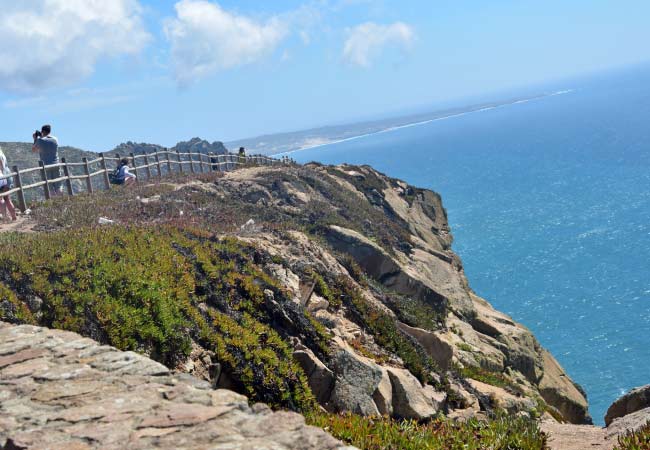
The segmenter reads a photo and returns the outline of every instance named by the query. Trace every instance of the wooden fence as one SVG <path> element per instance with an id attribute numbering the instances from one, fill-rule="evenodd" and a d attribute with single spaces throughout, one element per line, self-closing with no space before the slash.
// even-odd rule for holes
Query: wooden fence
<path id="1" fill-rule="evenodd" d="M 111 189 L 109 174 L 114 171 L 123 157 L 118 154 L 112 157 L 99 153 L 98 158 L 91 160 L 83 157 L 81 162 L 69 162 L 63 157 L 58 164 L 46 165 L 40 160 L 38 167 L 21 169 L 17 166 L 12 166 L 12 172 L 4 175 L 0 174 L 0 179 L 8 179 L 13 177 L 14 183 L 13 188 L 0 194 L 0 199 L 16 193 L 19 209 L 24 213 L 27 208 L 27 195 L 29 191 L 42 189 L 42 198 L 48 200 L 58 192 L 52 192 L 51 185 L 55 183 L 63 185 L 63 193 L 72 196 L 81 192 L 93 192 L 97 189 Z M 160 179 L 171 174 L 197 174 L 211 172 L 225 172 L 234 170 L 239 167 L 265 165 L 286 165 L 294 162 L 288 158 L 277 159 L 262 155 L 217 154 L 192 152 L 184 153 L 168 150 L 161 150 L 154 153 L 129 154 L 130 166 L 138 181 L 156 178 Z M 58 170 L 59 176 L 55 178 L 48 178 L 48 171 L 51 175 L 53 170 Z"/>

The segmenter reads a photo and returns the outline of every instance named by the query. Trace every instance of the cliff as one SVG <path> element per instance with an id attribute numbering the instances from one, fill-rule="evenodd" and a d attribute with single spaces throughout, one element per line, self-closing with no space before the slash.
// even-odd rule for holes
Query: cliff
<path id="1" fill-rule="evenodd" d="M 272 406 L 306 412 L 318 404 L 327 411 L 428 421 L 442 414 L 452 419 L 484 418 L 500 411 L 532 418 L 546 416 L 574 423 L 590 423 L 586 398 L 548 351 L 544 350 L 530 332 L 471 291 L 460 260 L 451 249 L 452 237 L 440 196 L 364 167 L 311 165 L 276 168 L 252 167 L 229 173 L 204 175 L 194 180 L 182 179 L 94 195 L 90 209 L 87 198 L 57 199 L 33 210 L 33 228 L 48 235 L 3 236 L 0 240 L 4 250 L 0 263 L 0 320 L 71 330 L 122 350 L 133 350 L 162 363 L 177 372 L 191 374 L 217 388 L 231 389 Z M 97 226 L 99 217 L 109 217 L 117 225 Z"/>

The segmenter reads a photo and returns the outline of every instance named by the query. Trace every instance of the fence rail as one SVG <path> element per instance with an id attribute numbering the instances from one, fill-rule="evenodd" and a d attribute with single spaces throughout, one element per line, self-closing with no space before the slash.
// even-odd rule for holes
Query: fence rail
<path id="1" fill-rule="evenodd" d="M 90 160 L 84 157 L 81 162 L 68 162 L 65 158 L 61 158 L 60 163 L 47 165 L 40 161 L 38 167 L 21 169 L 17 166 L 13 166 L 10 173 L 0 174 L 0 179 L 13 179 L 14 183 L 10 190 L 0 193 L 0 199 L 16 194 L 19 208 L 24 213 L 27 209 L 28 197 L 35 199 L 39 197 L 49 200 L 52 196 L 60 193 L 72 196 L 82 192 L 93 192 L 97 189 L 111 189 L 109 174 L 115 170 L 109 165 L 117 163 L 125 157 L 132 161 L 131 166 L 138 182 L 161 178 L 174 174 L 197 174 L 213 172 L 228 172 L 241 167 L 266 165 L 275 166 L 292 164 L 293 160 L 286 157 L 278 159 L 262 155 L 218 154 L 193 152 L 182 153 L 178 151 L 160 150 L 154 153 L 130 154 L 126 156 L 117 154 L 113 157 L 100 153 L 98 158 Z M 52 192 L 51 185 L 55 183 L 60 183 L 64 188 L 62 193 L 59 187 L 57 192 Z M 54 169 L 58 169 L 58 176 L 50 178 Z M 38 191 L 42 187 L 42 197 Z"/>

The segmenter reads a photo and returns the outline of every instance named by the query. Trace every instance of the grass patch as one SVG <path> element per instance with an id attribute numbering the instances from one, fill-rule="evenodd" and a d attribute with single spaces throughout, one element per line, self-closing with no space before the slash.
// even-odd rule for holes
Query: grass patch
<path id="1" fill-rule="evenodd" d="M 110 226 L 56 232 L 45 235 L 5 235 L 0 237 L 3 252 L 0 261 L 0 319 L 16 323 L 29 323 L 76 332 L 123 350 L 135 350 L 173 368 L 189 355 L 192 340 L 217 354 L 225 372 L 252 401 L 263 401 L 273 406 L 302 411 L 311 409 L 315 404 L 302 370 L 292 359 L 292 350 L 285 338 L 296 335 L 319 355 L 325 354 L 329 337 L 322 328 L 318 328 L 306 311 L 294 303 L 262 269 L 269 256 L 256 248 L 233 239 L 220 240 L 203 231 L 168 227 L 159 228 Z M 43 301 L 38 311 L 29 311 L 30 299 L 37 297 Z"/>
<path id="2" fill-rule="evenodd" d="M 470 345 L 466 343 L 462 342 L 462 343 L 457 344 L 457 346 L 460 350 L 468 352 L 473 352 L 473 347 Z"/>
<path id="3" fill-rule="evenodd" d="M 400 421 L 384 418 L 370 418 L 347 414 L 341 415 L 319 413 L 306 415 L 308 423 L 323 428 L 337 438 L 363 450 L 384 450 L 388 449 L 413 450 L 546 450 L 546 437 L 535 422 L 528 419 L 509 417 L 505 415 L 499 415 L 486 421 L 471 419 L 465 423 L 454 422 L 443 419 L 436 419 L 423 425 L 411 420 Z"/>

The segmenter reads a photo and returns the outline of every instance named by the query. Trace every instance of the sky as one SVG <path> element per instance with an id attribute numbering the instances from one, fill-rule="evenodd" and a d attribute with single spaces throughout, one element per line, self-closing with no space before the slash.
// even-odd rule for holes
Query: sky
<path id="1" fill-rule="evenodd" d="M 106 151 L 125 141 L 148 142 L 170 146 L 193 137 L 227 141 L 259 135 L 350 122 L 469 101 L 472 97 L 498 95 L 521 88 L 650 61 L 649 1 L 645 0 L 463 0 L 216 0 L 0 0 L 0 141 L 27 141 L 43 123 L 51 123 L 61 143 L 95 151 Z"/>

